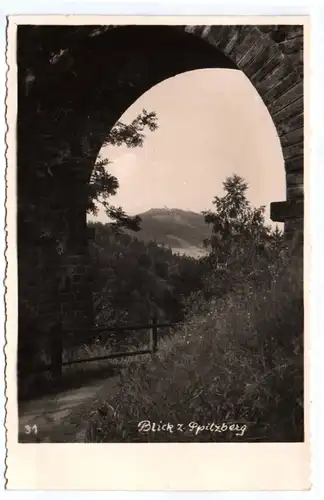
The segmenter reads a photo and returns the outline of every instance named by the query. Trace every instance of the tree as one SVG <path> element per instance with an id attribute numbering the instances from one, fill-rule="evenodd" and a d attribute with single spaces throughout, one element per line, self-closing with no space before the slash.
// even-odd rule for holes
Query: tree
<path id="1" fill-rule="evenodd" d="M 104 206 L 106 215 L 115 222 L 116 229 L 122 227 L 135 231 L 139 231 L 140 216 L 131 217 L 125 214 L 122 208 L 111 205 L 108 200 L 110 197 L 115 195 L 119 186 L 117 178 L 111 175 L 107 169 L 110 163 L 109 159 L 103 159 L 99 156 L 96 162 L 90 178 L 89 187 L 88 204 L 87 211 L 94 215 L 98 215 L 98 203 Z M 154 112 L 147 112 L 144 108 L 141 113 L 128 125 L 120 121 L 114 127 L 104 142 L 104 145 L 112 145 L 117 146 L 126 145 L 132 148 L 142 146 L 145 138 L 144 131 L 146 128 L 154 132 L 157 128 L 157 118 Z"/>
<path id="2" fill-rule="evenodd" d="M 227 177 L 223 184 L 225 195 L 221 197 L 215 196 L 213 203 L 215 207 L 215 212 L 207 211 L 203 212 L 206 223 L 212 225 L 212 237 L 204 243 L 211 246 L 211 253 L 216 264 L 224 264 L 244 253 L 251 244 L 256 248 L 262 249 L 266 240 L 268 240 L 271 231 L 270 227 L 265 224 L 265 207 L 261 206 L 257 208 L 252 207 L 246 196 L 248 185 L 241 176 L 235 175 Z"/>
<path id="3" fill-rule="evenodd" d="M 213 203 L 215 210 L 203 212 L 206 223 L 212 226 L 212 235 L 210 239 L 205 241 L 205 245 L 210 248 L 210 253 L 207 259 L 211 271 L 207 272 L 206 283 L 207 288 L 213 295 L 216 287 L 218 294 L 230 290 L 235 284 L 243 282 L 247 277 L 256 277 L 261 272 L 268 268 L 269 262 L 274 260 L 279 253 L 274 250 L 279 248 L 279 243 L 282 239 L 282 235 L 278 229 L 273 232 L 270 226 L 265 223 L 265 206 L 253 207 L 247 198 L 248 185 L 242 177 L 235 174 L 227 178 L 223 183 L 225 194 L 221 196 L 215 196 Z"/>
<path id="4" fill-rule="evenodd" d="M 184 297 L 203 286 L 200 280 L 201 272 L 201 266 L 199 261 L 190 257 L 173 254 L 171 250 L 161 247 L 152 241 L 146 242 L 128 234 L 116 234 L 112 229 L 111 224 L 103 224 L 96 222 L 88 225 L 96 228 L 95 239 L 90 246 L 93 264 L 95 308 L 96 323 L 105 325 L 119 323 L 147 323 L 154 315 L 163 321 L 172 321 L 183 319 L 184 305 Z"/>

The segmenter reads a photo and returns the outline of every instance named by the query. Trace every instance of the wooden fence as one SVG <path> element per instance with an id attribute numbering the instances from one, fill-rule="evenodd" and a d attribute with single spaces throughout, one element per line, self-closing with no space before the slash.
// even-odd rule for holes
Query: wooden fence
<path id="1" fill-rule="evenodd" d="M 142 325 L 130 325 L 110 327 L 100 327 L 84 330 L 71 330 L 63 329 L 61 324 L 56 324 L 53 328 L 51 334 L 52 343 L 51 348 L 51 355 L 50 364 L 42 367 L 36 371 L 50 371 L 54 380 L 60 380 L 62 376 L 62 370 L 64 366 L 87 362 L 97 361 L 109 359 L 149 354 L 154 355 L 158 349 L 158 329 L 163 328 L 169 328 L 174 326 L 178 323 L 158 323 L 154 317 L 150 323 Z M 106 354 L 108 355 L 97 356 L 68 361 L 63 361 L 64 338 L 70 333 L 78 333 L 85 342 L 86 338 L 93 339 L 99 335 L 104 333 L 113 332 L 138 331 L 140 330 L 150 330 L 150 348 L 136 351 L 128 351 Z M 70 343 L 68 347 L 74 347 Z"/>

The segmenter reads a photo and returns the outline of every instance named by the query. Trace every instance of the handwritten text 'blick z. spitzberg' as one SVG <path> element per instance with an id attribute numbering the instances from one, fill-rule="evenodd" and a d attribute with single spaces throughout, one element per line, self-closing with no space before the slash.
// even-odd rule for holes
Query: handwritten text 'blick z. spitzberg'
<path id="1" fill-rule="evenodd" d="M 142 433 L 155 432 L 164 432 L 168 433 L 185 432 L 190 432 L 197 436 L 203 432 L 218 433 L 233 432 L 237 436 L 243 436 L 247 428 L 247 424 L 229 423 L 221 423 L 209 422 L 203 426 L 197 422 L 193 421 L 188 424 L 182 424 L 180 423 L 174 424 L 167 422 L 152 422 L 149 420 L 144 420 L 138 423 L 138 431 Z"/>

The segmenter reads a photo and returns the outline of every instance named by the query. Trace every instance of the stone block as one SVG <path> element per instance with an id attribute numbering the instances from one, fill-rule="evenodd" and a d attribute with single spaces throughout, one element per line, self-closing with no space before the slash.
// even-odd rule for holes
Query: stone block
<path id="1" fill-rule="evenodd" d="M 287 200 L 295 201 L 298 199 L 302 199 L 304 196 L 304 188 L 303 184 L 298 184 L 300 185 L 295 184 L 297 185 L 287 185 L 286 189 L 287 195 Z"/>
<path id="2" fill-rule="evenodd" d="M 276 68 L 266 73 L 264 78 L 259 80 L 259 79 L 254 82 L 256 88 L 262 97 L 269 89 L 271 89 L 274 87 L 280 82 L 291 72 L 292 68 L 288 65 L 284 59 L 282 59 L 280 64 L 275 67 Z"/>
<path id="3" fill-rule="evenodd" d="M 284 222 L 290 219 L 303 218 L 304 206 L 303 201 L 286 201 L 282 202 L 275 202 L 271 203 L 270 210 L 270 216 L 272 221 L 277 222 Z"/>
<path id="4" fill-rule="evenodd" d="M 263 94 L 263 100 L 266 104 L 273 103 L 279 96 L 283 94 L 293 86 L 300 81 L 300 76 L 292 69 L 287 75 L 278 79 L 273 86 L 270 86 L 267 91 Z"/>
<path id="5" fill-rule="evenodd" d="M 285 167 L 286 173 L 298 172 L 303 171 L 304 167 L 303 168 L 304 163 L 304 159 L 303 156 L 299 156 L 301 157 L 292 158 L 288 158 L 285 162 Z"/>
<path id="6" fill-rule="evenodd" d="M 263 94 L 268 87 L 269 83 L 274 72 L 281 66 L 283 61 L 283 57 L 282 53 L 278 53 L 273 55 L 266 63 L 262 68 L 253 75 L 251 76 L 251 80 L 253 84 L 257 87 L 258 91 Z"/>
<path id="7" fill-rule="evenodd" d="M 225 47 L 224 51 L 229 58 L 233 61 L 240 67 L 240 61 L 245 58 L 245 62 L 247 54 L 255 44 L 260 43 L 261 37 L 263 36 L 258 29 L 253 26 L 247 25 L 249 26 L 242 26 L 234 35 L 227 46 Z"/>
<path id="8" fill-rule="evenodd" d="M 293 53 L 298 53 L 303 50 L 303 37 L 301 36 L 296 36 L 290 39 L 287 39 L 283 41 L 279 44 L 281 50 L 286 54 L 290 55 Z"/>
<path id="9" fill-rule="evenodd" d="M 297 157 L 303 155 L 304 149 L 304 144 L 303 142 L 299 142 L 299 143 L 293 145 L 287 146 L 283 148 L 283 154 L 285 159 Z"/>
<path id="10" fill-rule="evenodd" d="M 236 28 L 231 35 L 228 40 L 228 41 L 223 50 L 225 54 L 233 60 L 237 57 L 239 61 L 239 59 L 246 53 L 247 49 L 247 40 L 246 42 L 247 35 L 249 35 L 251 31 L 251 26 L 247 25 L 245 26 L 236 26 Z"/>
<path id="11" fill-rule="evenodd" d="M 261 33 L 260 32 L 259 38 L 256 39 L 254 43 L 242 57 L 239 62 L 239 68 L 243 71 L 248 75 L 246 69 L 254 67 L 259 67 L 261 63 L 260 61 L 264 60 L 263 58 L 263 54 L 268 46 L 270 45 L 270 40 Z M 252 73 L 255 70 L 251 69 Z M 252 65 L 257 64 L 254 66 Z"/>
<path id="12" fill-rule="evenodd" d="M 303 82 L 301 81 L 295 85 L 285 92 L 275 100 L 268 104 L 268 109 L 271 114 L 275 114 L 275 113 L 291 103 L 295 102 L 298 98 L 303 98 Z"/>
<path id="13" fill-rule="evenodd" d="M 297 116 L 303 112 L 304 106 L 304 102 L 303 97 L 300 97 L 299 99 L 293 102 L 272 115 L 272 117 L 276 125 L 292 117 Z"/>
<path id="14" fill-rule="evenodd" d="M 288 188 L 289 187 L 298 187 L 303 186 L 304 182 L 304 173 L 302 172 L 293 172 L 295 173 L 290 173 L 286 175 L 286 180 Z"/>
<path id="15" fill-rule="evenodd" d="M 203 31 L 205 27 L 204 25 L 186 25 L 184 28 L 185 32 L 192 34 L 199 37 L 202 37 Z"/>
<path id="16" fill-rule="evenodd" d="M 304 138 L 304 113 L 302 112 L 299 114 L 295 115 L 281 123 L 277 124 L 277 130 L 278 134 L 281 139 L 281 145 L 288 145 L 291 141 L 296 142 L 293 138 L 292 140 L 293 134 L 297 133 L 301 140 Z"/>
<path id="17" fill-rule="evenodd" d="M 272 64 L 271 61 L 275 56 L 283 56 L 277 51 L 279 51 L 278 47 L 269 41 L 265 37 L 264 44 L 261 51 L 258 54 L 256 58 L 252 60 L 249 64 L 245 66 L 244 71 L 253 84 L 258 81 L 262 79 L 262 76 L 264 72 L 264 69 L 269 63 Z M 257 78 L 258 74 L 262 74 L 260 78 Z"/>
<path id="18" fill-rule="evenodd" d="M 211 26 L 205 36 L 203 31 L 203 38 L 207 40 L 210 43 L 215 46 L 220 50 L 224 49 L 228 43 L 230 38 L 234 35 L 237 29 L 236 25 L 221 25 L 217 26 Z"/>
<path id="19" fill-rule="evenodd" d="M 304 130 L 303 128 L 299 128 L 287 134 L 286 134 L 280 138 L 283 149 L 287 148 L 292 147 L 297 144 L 303 144 L 304 138 L 303 136 Z M 288 159 L 289 155 L 285 153 L 285 157 Z"/>

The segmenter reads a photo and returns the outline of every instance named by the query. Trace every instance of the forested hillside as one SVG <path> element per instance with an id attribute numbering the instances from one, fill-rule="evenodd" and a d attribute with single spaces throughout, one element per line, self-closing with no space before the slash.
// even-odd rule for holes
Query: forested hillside
<path id="1" fill-rule="evenodd" d="M 115 231 L 111 224 L 91 223 L 91 227 L 95 228 L 95 240 L 91 246 L 94 282 L 94 300 L 96 319 L 97 324 L 134 323 L 148 322 L 153 316 L 162 320 L 175 321 L 184 319 L 184 306 L 185 298 L 195 291 L 200 289 L 202 285 L 204 262 L 191 257 L 174 254 L 171 249 L 164 247 L 153 241 L 144 242 L 138 239 L 138 233 L 131 235 Z"/>
<path id="2" fill-rule="evenodd" d="M 171 248 L 173 252 L 188 255 L 194 257 L 200 257 L 207 253 L 203 243 L 211 234 L 211 230 L 206 223 L 202 214 L 174 208 L 153 208 L 146 212 L 138 215 L 141 217 L 140 230 L 137 234 L 137 237 L 145 242 L 154 241 L 159 244 Z"/>

